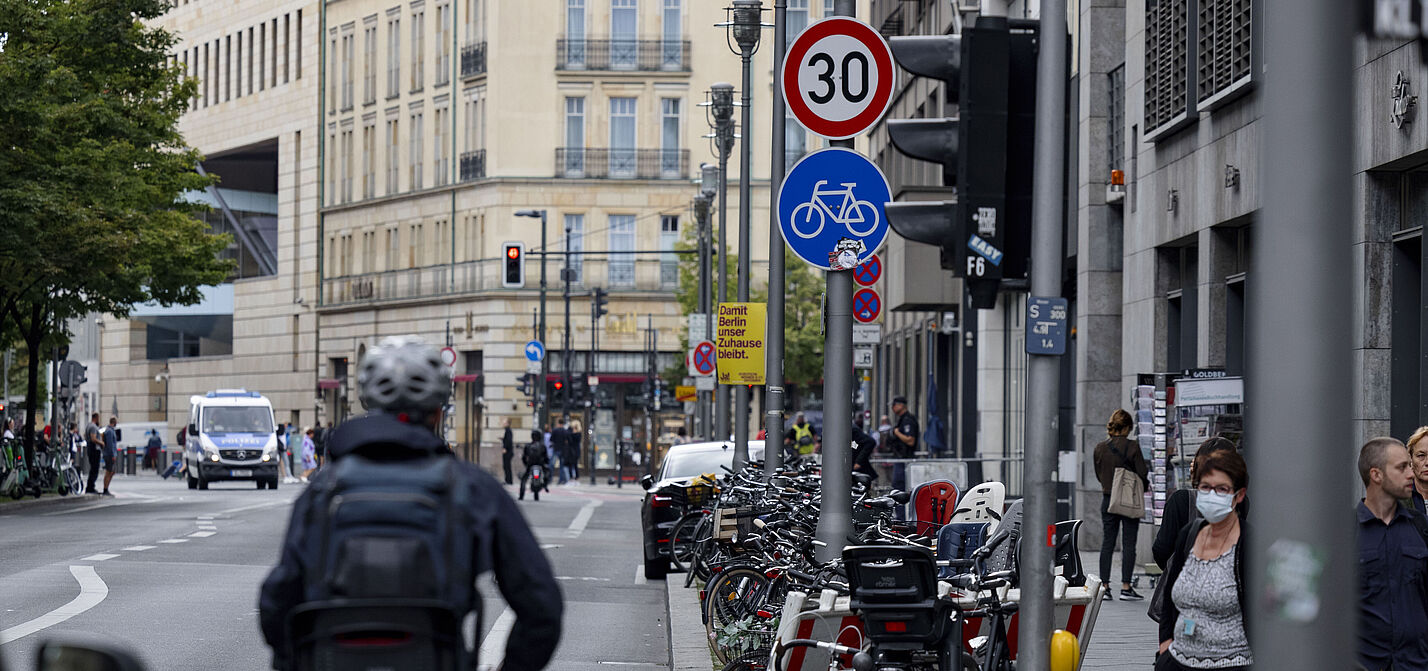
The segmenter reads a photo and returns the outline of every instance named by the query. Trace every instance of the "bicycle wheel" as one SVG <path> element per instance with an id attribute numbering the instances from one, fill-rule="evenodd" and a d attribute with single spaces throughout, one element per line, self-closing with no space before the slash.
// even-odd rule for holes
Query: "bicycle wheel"
<path id="1" fill-rule="evenodd" d="M 677 571 L 686 571 L 694 555 L 695 545 L 697 541 L 696 530 L 703 517 L 702 511 L 684 515 L 674 526 L 671 530 L 669 548 L 672 568 Z"/>
<path id="2" fill-rule="evenodd" d="M 850 208 L 857 217 L 849 217 L 844 223 L 851 234 L 858 236 L 866 236 L 878 227 L 879 215 L 876 207 L 870 201 L 858 200 L 851 203 Z M 864 225 L 864 229 L 855 228 L 853 223 L 860 223 Z"/>
<path id="3" fill-rule="evenodd" d="M 821 232 L 825 224 L 826 216 L 822 209 L 818 207 L 812 202 L 806 202 L 795 207 L 791 215 L 790 226 L 795 234 L 804 239 L 813 238 Z M 810 233 L 804 233 L 800 225 L 804 227 L 812 226 L 815 214 L 817 219 L 817 227 Z"/>
<path id="4" fill-rule="evenodd" d="M 729 662 L 723 651 L 719 650 L 716 641 L 718 632 L 727 625 L 753 615 L 768 602 L 766 598 L 772 581 L 762 571 L 748 567 L 737 567 L 723 570 L 706 591 L 706 629 L 710 636 L 711 646 L 721 662 Z"/>
<path id="5" fill-rule="evenodd" d="M 78 495 L 82 493 L 84 484 L 81 476 L 76 468 L 72 466 L 67 466 L 64 471 L 65 482 L 61 491 L 67 489 L 70 494 Z"/>

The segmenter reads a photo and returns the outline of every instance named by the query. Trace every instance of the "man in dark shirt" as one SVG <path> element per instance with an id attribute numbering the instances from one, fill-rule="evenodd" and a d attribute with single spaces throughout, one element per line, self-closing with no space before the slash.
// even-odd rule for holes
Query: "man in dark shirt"
<path id="1" fill-rule="evenodd" d="M 504 484 L 509 485 L 514 484 L 512 469 L 512 461 L 514 454 L 514 448 L 513 433 L 510 424 L 510 418 L 508 417 L 503 419 L 502 424 L 503 428 L 502 445 L 502 461 L 504 476 Z"/>
<path id="2" fill-rule="evenodd" d="M 875 481 L 879 477 L 871 462 L 871 456 L 877 445 L 877 440 L 864 431 L 864 420 L 860 412 L 853 421 L 852 434 L 852 440 L 856 447 L 852 459 L 852 472 L 867 474 Z"/>
<path id="3" fill-rule="evenodd" d="M 1421 530 L 1428 528 L 1428 524 L 1416 511 L 1399 502 L 1411 495 L 1413 483 L 1411 458 L 1403 443 L 1389 436 L 1370 439 L 1361 449 L 1358 461 L 1359 472 L 1366 489 L 1365 498 L 1357 505 L 1360 601 L 1358 661 L 1368 671 L 1428 669 L 1428 574 L 1428 545 Z"/>
<path id="4" fill-rule="evenodd" d="M 919 435 L 919 428 L 916 418 L 908 411 L 906 398 L 902 396 L 893 397 L 891 408 L 894 415 L 891 436 L 892 453 L 895 458 L 911 458 L 916 451 Z M 893 468 L 892 485 L 894 489 L 906 490 L 906 463 L 896 463 Z"/>

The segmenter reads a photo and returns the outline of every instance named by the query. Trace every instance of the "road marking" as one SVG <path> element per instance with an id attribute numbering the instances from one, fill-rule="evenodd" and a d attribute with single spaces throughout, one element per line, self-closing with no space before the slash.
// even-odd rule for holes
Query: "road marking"
<path id="1" fill-rule="evenodd" d="M 612 580 L 609 578 L 582 576 L 556 576 L 555 579 L 565 581 L 577 581 L 600 582 L 608 582 Z"/>
<path id="2" fill-rule="evenodd" d="M 202 516 L 197 516 L 196 520 L 213 520 L 215 516 L 211 515 L 200 515 Z"/>
<path id="3" fill-rule="evenodd" d="M 119 554 L 105 553 L 100 553 L 81 558 L 80 561 L 102 561 L 114 558 L 120 556 Z"/>
<path id="4" fill-rule="evenodd" d="M 20 639 L 49 627 L 63 622 L 90 609 L 104 600 L 108 593 L 108 587 L 90 565 L 73 565 L 68 568 L 80 585 L 80 593 L 68 603 L 39 617 L 7 629 L 0 631 L 0 646 Z"/>
<path id="5" fill-rule="evenodd" d="M 635 564 L 635 579 L 634 584 L 639 585 L 647 584 L 647 580 L 644 574 L 644 568 L 642 564 Z"/>
<path id="6" fill-rule="evenodd" d="M 147 545 L 140 545 L 138 546 L 134 546 L 123 548 L 122 547 L 122 551 L 129 552 L 138 552 L 145 551 L 151 549 L 153 549 L 157 546 Z"/>
<path id="7" fill-rule="evenodd" d="M 479 653 L 479 659 L 486 661 L 480 664 L 480 669 L 485 670 L 495 669 L 500 666 L 499 661 L 503 659 L 506 642 L 515 623 L 515 612 L 508 606 L 504 610 L 482 640 Z"/>
<path id="8" fill-rule="evenodd" d="M 167 539 L 159 541 L 159 543 L 170 544 L 174 544 L 187 542 L 188 539 L 184 538 L 179 539 Z"/>
<path id="9" fill-rule="evenodd" d="M 93 510 L 101 508 L 128 505 L 142 502 L 137 499 L 124 498 L 110 501 L 106 501 L 44 514 L 47 516 L 54 516 L 71 514 Z"/>
<path id="10" fill-rule="evenodd" d="M 215 515 L 226 515 L 258 509 L 279 506 L 292 505 L 292 500 L 279 500 L 241 507 L 220 511 Z"/>
<path id="11" fill-rule="evenodd" d="M 600 500 L 591 500 L 582 507 L 568 528 L 568 536 L 573 538 L 580 536 L 588 524 L 593 515 L 595 509 L 604 503 Z"/>
<path id="12" fill-rule="evenodd" d="M 558 549 L 564 546 L 560 544 L 541 544 L 539 548 L 543 550 Z"/>
<path id="13" fill-rule="evenodd" d="M 216 531 L 198 531 L 188 535 L 188 537 L 193 538 L 204 538 L 212 536 L 216 534 Z"/>

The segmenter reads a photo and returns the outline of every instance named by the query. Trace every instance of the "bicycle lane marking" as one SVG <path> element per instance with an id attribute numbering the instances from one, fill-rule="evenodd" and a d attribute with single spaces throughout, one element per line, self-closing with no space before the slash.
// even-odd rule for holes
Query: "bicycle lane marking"
<path id="1" fill-rule="evenodd" d="M 30 621 L 0 631 L 0 645 L 7 644 L 66 621 L 89 610 L 103 601 L 108 595 L 108 586 L 97 574 L 92 565 L 72 565 L 68 568 L 80 585 L 80 592 L 76 597 L 66 604 Z"/>
<path id="2" fill-rule="evenodd" d="M 496 620 L 491 628 L 482 640 L 478 656 L 479 668 L 483 671 L 498 668 L 503 659 L 507 641 L 515 623 L 516 617 L 513 611 L 508 605 Z"/>
<path id="3" fill-rule="evenodd" d="M 579 537 L 583 532 L 590 520 L 593 516 L 595 509 L 603 504 L 603 500 L 597 499 L 590 499 L 580 510 L 568 528 L 568 536 L 572 538 Z"/>

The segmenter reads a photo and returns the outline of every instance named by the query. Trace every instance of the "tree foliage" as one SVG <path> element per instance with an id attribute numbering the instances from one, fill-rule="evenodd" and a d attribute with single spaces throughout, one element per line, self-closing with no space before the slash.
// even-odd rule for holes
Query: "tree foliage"
<path id="1" fill-rule="evenodd" d="M 135 304 L 153 300 L 163 304 L 194 304 L 202 298 L 198 287 L 221 283 L 232 265 L 216 256 L 228 243 L 227 236 L 212 235 L 181 196 L 212 184 L 193 170 L 201 155 L 185 143 L 177 126 L 197 88 L 168 57 L 177 37 L 150 24 L 170 8 L 166 0 L 17 0 L 0 4 L 0 25 L 6 31 L 0 57 L 0 232 L 0 334 L 13 325 L 30 351 L 29 426 L 37 400 L 35 378 L 46 340 L 59 332 L 65 319 L 95 311 L 126 316 Z"/>

